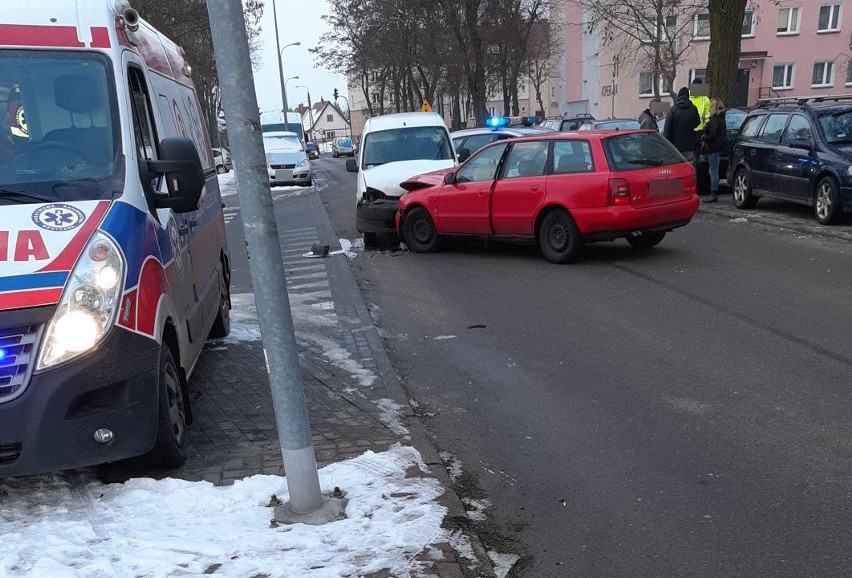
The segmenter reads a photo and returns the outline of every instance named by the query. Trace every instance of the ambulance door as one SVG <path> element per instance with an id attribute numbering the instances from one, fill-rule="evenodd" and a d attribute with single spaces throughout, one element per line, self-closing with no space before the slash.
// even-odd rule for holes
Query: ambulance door
<path id="1" fill-rule="evenodd" d="M 186 327 L 190 341 L 197 341 L 202 325 L 201 307 L 197 303 L 191 257 L 189 251 L 189 236 L 192 229 L 187 215 L 179 215 L 168 209 L 155 209 L 154 199 L 146 199 L 149 212 L 149 218 L 159 242 L 162 263 L 168 283 L 167 290 L 181 319 L 176 320 L 181 334 L 186 334 L 181 328 Z M 164 135 L 159 134 L 151 94 L 142 69 L 132 64 L 128 66 L 128 80 L 132 111 L 135 152 L 139 159 L 155 160 L 159 155 L 159 141 Z M 153 190 L 166 194 L 167 188 L 164 178 L 156 177 L 153 183 Z M 141 185 L 139 195 L 143 195 Z M 129 190 L 124 194 L 134 194 Z"/>

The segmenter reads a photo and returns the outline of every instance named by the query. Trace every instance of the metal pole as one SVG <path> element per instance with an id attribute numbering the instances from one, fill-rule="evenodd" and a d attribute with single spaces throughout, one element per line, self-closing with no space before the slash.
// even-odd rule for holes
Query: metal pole
<path id="1" fill-rule="evenodd" d="M 281 83 L 282 103 L 282 110 L 284 117 L 284 123 L 287 124 L 287 117 L 288 105 L 284 77 L 281 50 L 279 47 L 279 34 L 277 20 L 277 11 L 275 3 L 275 0 L 272 0 L 275 32 L 277 59 L 278 57 L 279 81 Z"/>
<path id="2" fill-rule="evenodd" d="M 237 177 L 240 211 L 251 256 L 250 267 L 264 350 L 292 511 L 298 514 L 312 513 L 323 505 L 309 423 L 283 264 L 268 177 L 241 0 L 207 0 L 218 73 Z"/>
<path id="3" fill-rule="evenodd" d="M 342 95 L 338 95 L 338 98 L 343 98 L 347 103 L 347 113 L 349 117 L 349 119 L 347 122 L 349 135 L 350 141 L 352 137 L 351 126 L 351 113 L 352 115 L 351 107 L 349 103 L 348 98 Z M 344 121 L 346 121 L 346 119 L 344 116 Z"/>
<path id="4" fill-rule="evenodd" d="M 314 120 L 312 110 L 312 105 L 311 98 L 309 90 L 306 86 L 300 85 L 296 85 L 297 88 L 301 87 L 306 89 L 307 94 L 307 98 L 309 109 L 309 116 L 311 127 L 310 129 L 311 133 L 311 137 L 315 143 L 316 139 L 313 131 L 314 125 Z"/>

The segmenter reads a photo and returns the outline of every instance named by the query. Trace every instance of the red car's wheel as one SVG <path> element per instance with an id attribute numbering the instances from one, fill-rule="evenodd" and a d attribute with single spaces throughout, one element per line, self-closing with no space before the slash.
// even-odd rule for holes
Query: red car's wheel
<path id="1" fill-rule="evenodd" d="M 541 251 L 545 258 L 555 263 L 570 263 L 576 261 L 581 256 L 585 243 L 572 217 L 565 210 L 552 210 L 543 218 L 538 231 L 538 239 Z"/>
<path id="2" fill-rule="evenodd" d="M 412 252 L 421 253 L 433 252 L 437 250 L 440 239 L 430 215 L 427 210 L 421 207 L 417 207 L 412 210 L 405 217 L 403 229 L 405 241 L 409 248 Z"/>

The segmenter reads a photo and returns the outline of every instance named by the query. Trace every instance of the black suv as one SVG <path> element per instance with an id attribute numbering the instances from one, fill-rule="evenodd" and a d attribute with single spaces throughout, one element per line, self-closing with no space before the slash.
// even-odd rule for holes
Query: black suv
<path id="1" fill-rule="evenodd" d="M 586 122 L 595 120 L 595 117 L 590 114 L 579 114 L 574 117 L 559 117 L 546 119 L 539 124 L 540 127 L 549 128 L 558 131 L 574 131 L 579 129 L 581 125 Z"/>
<path id="2" fill-rule="evenodd" d="M 739 208 L 748 209 L 754 207 L 760 197 L 771 197 L 813 206 L 816 219 L 823 224 L 835 222 L 844 210 L 852 212 L 852 97 L 817 97 L 786 100 L 763 105 L 750 112 L 743 123 L 733 147 L 726 175 L 728 182 L 732 186 L 735 205 Z"/>

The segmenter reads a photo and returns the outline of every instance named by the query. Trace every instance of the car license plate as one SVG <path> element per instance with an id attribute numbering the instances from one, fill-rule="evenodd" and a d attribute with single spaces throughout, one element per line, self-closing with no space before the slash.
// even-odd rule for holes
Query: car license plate
<path id="1" fill-rule="evenodd" d="M 678 178 L 673 179 L 650 179 L 649 184 L 649 194 L 654 197 L 682 195 L 683 190 L 682 179 Z"/>
<path id="2" fill-rule="evenodd" d="M 276 181 L 288 181 L 292 180 L 293 176 L 293 171 L 288 169 L 276 169 L 275 173 L 276 177 Z"/>

